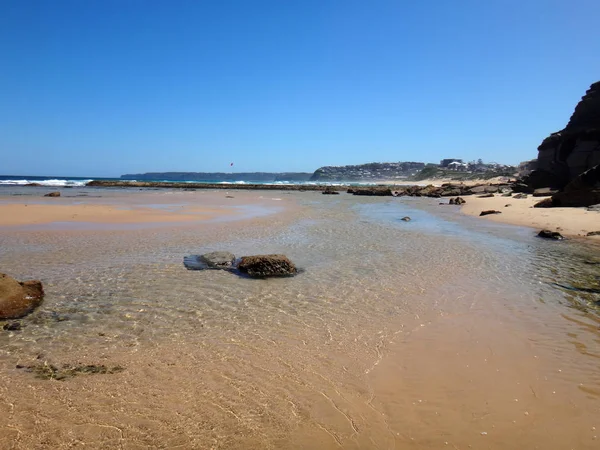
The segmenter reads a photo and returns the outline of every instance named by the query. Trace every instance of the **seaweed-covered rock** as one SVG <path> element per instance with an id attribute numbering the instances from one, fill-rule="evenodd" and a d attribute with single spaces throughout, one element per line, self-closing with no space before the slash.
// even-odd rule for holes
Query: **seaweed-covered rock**
<path id="1" fill-rule="evenodd" d="M 286 256 L 282 255 L 273 254 L 271 255 L 264 255 L 246 256 L 242 257 L 237 267 L 239 271 L 248 275 L 251 277 L 259 278 L 274 277 L 291 276 L 297 274 L 297 269 L 295 266 Z"/>
<path id="2" fill-rule="evenodd" d="M 32 281 L 20 282 L 7 275 L 0 273 L 0 319 L 15 319 L 20 318 L 28 314 L 41 304 L 44 294 L 41 281 Z"/>

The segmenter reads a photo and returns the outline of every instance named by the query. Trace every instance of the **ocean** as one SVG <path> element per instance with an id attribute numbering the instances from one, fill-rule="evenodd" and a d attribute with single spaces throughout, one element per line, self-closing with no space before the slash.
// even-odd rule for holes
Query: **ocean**
<path id="1" fill-rule="evenodd" d="M 246 193 L 286 208 L 243 220 L 214 223 L 159 224 L 151 228 L 104 225 L 100 228 L 47 226 L 32 230 L 0 229 L 0 267 L 23 278 L 43 279 L 47 298 L 38 310 L 21 321 L 22 331 L 0 331 L 0 448 L 59 448 L 78 444 L 96 448 L 356 449 L 361 448 L 493 448 L 596 449 L 600 414 L 600 294 L 581 288 L 598 282 L 598 247 L 575 241 L 554 242 L 536 238 L 534 230 L 465 217 L 452 207 L 439 207 L 437 199 L 325 196 L 315 192 Z M 303 270 L 294 278 L 254 280 L 219 271 L 190 271 L 182 264 L 185 256 L 219 250 L 232 251 L 235 255 L 283 253 Z M 120 373 L 78 376 L 64 381 L 38 379 L 19 367 L 38 363 L 60 367 L 64 364 L 93 364 L 124 368 Z M 178 206 L 182 194 L 190 204 L 202 204 L 209 192 L 175 193 L 168 190 L 147 192 L 153 204 Z M 135 191 L 95 189 L 100 201 L 120 206 L 139 202 Z M 90 194 L 90 189 L 76 186 L 68 193 L 74 197 Z"/>

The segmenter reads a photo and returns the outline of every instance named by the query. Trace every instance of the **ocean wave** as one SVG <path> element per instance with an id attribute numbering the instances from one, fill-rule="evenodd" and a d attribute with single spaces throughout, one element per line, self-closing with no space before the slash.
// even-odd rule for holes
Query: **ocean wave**
<path id="1" fill-rule="evenodd" d="M 22 186 L 30 184 L 35 184 L 43 186 L 52 187 L 60 187 L 71 186 L 73 187 L 84 186 L 93 179 L 81 180 L 57 179 L 39 180 L 15 179 L 13 180 L 0 180 L 0 185 L 17 186 Z"/>

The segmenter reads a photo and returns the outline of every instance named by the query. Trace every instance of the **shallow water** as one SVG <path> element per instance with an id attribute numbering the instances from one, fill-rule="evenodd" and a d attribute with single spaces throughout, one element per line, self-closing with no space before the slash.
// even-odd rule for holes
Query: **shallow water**
<path id="1" fill-rule="evenodd" d="M 0 448 L 65 447 L 84 444 L 94 448 L 443 448 L 596 448 L 600 417 L 600 324 L 596 307 L 600 294 L 572 289 L 598 286 L 598 248 L 574 241 L 550 242 L 535 238 L 535 231 L 463 216 L 455 209 L 427 199 L 367 198 L 292 192 L 272 196 L 296 201 L 301 207 L 279 215 L 241 222 L 126 230 L 76 230 L 0 231 L 0 268 L 21 279 L 41 278 L 48 294 L 41 308 L 23 321 L 23 331 L 0 333 Z M 236 254 L 285 253 L 305 271 L 293 279 L 251 280 L 220 271 L 187 271 L 183 265 L 183 256 L 225 249 Z M 65 381 L 39 380 L 14 366 L 36 362 L 123 365 L 127 370 L 118 374 L 81 376 Z M 408 214 L 410 223 L 398 220 Z"/>

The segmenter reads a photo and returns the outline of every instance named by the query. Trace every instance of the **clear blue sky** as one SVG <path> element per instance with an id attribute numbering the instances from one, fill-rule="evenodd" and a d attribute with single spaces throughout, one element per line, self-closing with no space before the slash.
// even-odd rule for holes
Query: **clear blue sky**
<path id="1" fill-rule="evenodd" d="M 576 104 L 590 84 L 600 79 L 600 0 L 425 0 L 421 1 L 311 0 L 165 1 L 137 0 L 0 0 L 0 174 L 113 176 L 129 172 L 164 171 L 228 171 L 232 161 L 235 171 L 312 171 L 320 166 L 408 160 L 435 162 L 447 157 L 514 163 L 535 157 L 541 139 L 565 126 Z"/>

